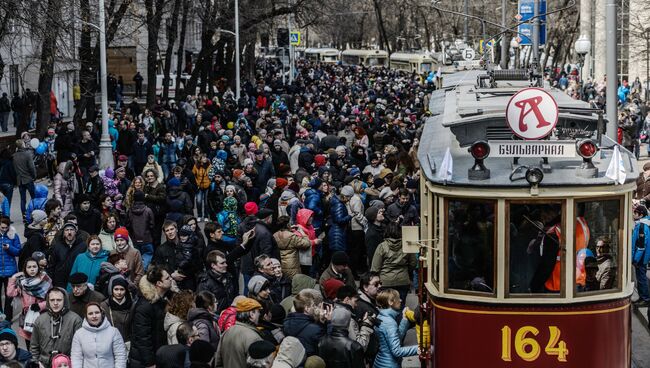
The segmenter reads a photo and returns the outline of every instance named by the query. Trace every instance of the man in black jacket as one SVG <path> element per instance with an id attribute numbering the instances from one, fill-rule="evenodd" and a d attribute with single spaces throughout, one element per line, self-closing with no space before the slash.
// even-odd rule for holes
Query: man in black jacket
<path id="1" fill-rule="evenodd" d="M 53 286 L 65 288 L 67 285 L 71 269 L 77 256 L 85 252 L 88 247 L 78 235 L 78 228 L 76 224 L 72 222 L 66 222 L 62 229 L 63 235 L 56 238 L 52 251 L 49 264 L 49 269 L 47 273 L 52 276 Z"/>
<path id="2" fill-rule="evenodd" d="M 245 295 L 247 292 L 247 287 L 248 282 L 255 272 L 255 267 L 253 261 L 256 258 L 260 255 L 265 254 L 273 258 L 280 259 L 279 250 L 270 227 L 274 210 L 268 209 L 262 209 L 257 214 L 258 220 L 252 228 L 255 229 L 255 236 L 252 240 L 252 244 L 250 248 L 250 252 L 242 258 L 242 274 L 244 275 Z M 251 229 L 242 229 L 240 230 L 247 231 Z"/>
<path id="3" fill-rule="evenodd" d="M 163 323 L 165 315 L 165 309 L 172 286 L 172 279 L 169 273 L 161 267 L 152 266 L 148 271 L 145 277 L 141 279 L 139 285 L 142 296 L 138 301 L 134 309 L 134 314 L 132 326 L 131 343 L 131 347 L 129 356 L 131 368 L 141 368 L 154 366 L 156 361 L 154 356 L 160 347 L 167 344 L 167 335 Z"/>
<path id="4" fill-rule="evenodd" d="M 353 340 L 348 337 L 348 328 L 351 318 L 351 312 L 344 308 L 337 308 L 332 312 L 331 319 L 331 332 L 321 340 L 318 346 L 319 350 L 319 354 L 325 361 L 327 367 L 347 368 L 360 367 L 364 367 L 364 349 L 359 343 Z"/>
<path id="5" fill-rule="evenodd" d="M 237 289 L 234 283 L 232 275 L 228 271 L 228 265 L 226 260 L 226 256 L 223 252 L 216 250 L 209 252 L 206 258 L 206 262 L 209 268 L 206 272 L 199 277 L 199 282 L 197 292 L 205 290 L 213 293 L 217 301 L 217 307 L 214 313 L 219 314 L 225 309 L 229 307 L 237 294 Z"/>

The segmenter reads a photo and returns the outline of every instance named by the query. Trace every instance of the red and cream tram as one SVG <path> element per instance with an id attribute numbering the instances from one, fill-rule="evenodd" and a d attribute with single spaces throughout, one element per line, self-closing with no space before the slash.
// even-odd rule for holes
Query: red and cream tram
<path id="1" fill-rule="evenodd" d="M 423 366 L 442 368 L 462 367 L 623 368 L 631 366 L 631 283 L 630 243 L 633 220 L 631 214 L 632 194 L 638 172 L 633 155 L 605 136 L 602 115 L 556 89 L 531 87 L 526 71 L 469 71 L 445 76 L 445 89 L 434 91 L 431 98 L 431 117 L 424 127 L 419 155 L 423 176 L 421 183 L 421 223 L 418 236 L 409 236 L 414 229 L 404 230 L 404 247 L 420 252 L 420 284 L 421 306 L 429 320 L 432 346 L 421 349 Z"/>

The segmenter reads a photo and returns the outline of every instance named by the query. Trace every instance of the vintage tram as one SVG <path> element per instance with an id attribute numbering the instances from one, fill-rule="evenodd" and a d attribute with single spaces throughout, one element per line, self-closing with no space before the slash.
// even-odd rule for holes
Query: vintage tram
<path id="1" fill-rule="evenodd" d="M 602 113 L 535 79 L 534 74 L 524 70 L 487 71 L 481 70 L 444 75 L 444 88 L 432 92 L 430 106 L 431 116 L 425 124 L 418 155 L 423 176 L 421 183 L 421 225 L 419 229 L 404 229 L 404 250 L 420 252 L 420 306 L 430 326 L 431 346 L 422 346 L 422 366 L 441 368 L 460 367 L 560 367 L 623 368 L 631 366 L 631 295 L 633 291 L 630 260 L 633 190 L 639 172 L 633 155 L 606 136 Z"/>

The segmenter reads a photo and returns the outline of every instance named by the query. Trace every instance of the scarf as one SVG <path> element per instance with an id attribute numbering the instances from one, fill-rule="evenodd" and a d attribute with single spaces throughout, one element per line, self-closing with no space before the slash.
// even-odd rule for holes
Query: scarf
<path id="1" fill-rule="evenodd" d="M 52 288 L 52 282 L 49 276 L 46 273 L 42 272 L 37 275 L 33 277 L 21 276 L 17 280 L 20 287 L 27 294 L 39 299 L 45 299 L 47 292 Z"/>
<path id="2" fill-rule="evenodd" d="M 237 207 L 237 202 L 235 198 L 231 197 L 227 197 L 224 201 L 224 209 L 226 213 L 226 217 L 223 228 L 225 233 L 230 236 L 236 236 L 239 224 L 238 218 L 236 213 Z"/>
<path id="3" fill-rule="evenodd" d="M 132 301 L 131 296 L 129 291 L 127 289 L 127 291 L 123 300 L 122 303 L 119 303 L 111 296 L 108 300 L 111 311 L 123 311 L 128 310 L 130 309 L 132 305 Z"/>

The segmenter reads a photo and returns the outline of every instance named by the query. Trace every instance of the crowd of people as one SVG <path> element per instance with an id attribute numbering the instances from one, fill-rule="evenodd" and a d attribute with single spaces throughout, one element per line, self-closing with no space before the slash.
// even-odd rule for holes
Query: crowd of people
<path id="1" fill-rule="evenodd" d="M 401 358 L 418 354 L 418 346 L 401 346 L 406 331 L 422 319 L 419 312 L 405 307 L 406 295 L 412 288 L 417 256 L 401 252 L 401 225 L 419 225 L 419 183 L 418 142 L 429 109 L 425 76 L 388 70 L 300 62 L 293 84 L 284 86 L 279 69 L 272 64 L 259 64 L 255 83 L 244 83 L 240 100 L 228 87 L 210 97 L 202 95 L 157 101 L 153 108 L 145 108 L 136 100 L 110 112 L 109 128 L 116 166 L 102 168 L 98 160 L 100 124 L 91 120 L 80 127 L 72 123 L 51 126 L 44 141 L 47 178 L 38 180 L 28 133 L 16 142 L 16 149 L 0 152 L 0 280 L 3 287 L 5 323 L 0 325 L 0 362 L 3 366 L 76 367 L 401 367 Z M 25 232 L 17 235 L 9 215 L 13 186 L 18 184 Z M 19 316 L 17 330 L 10 328 L 14 313 Z"/>

